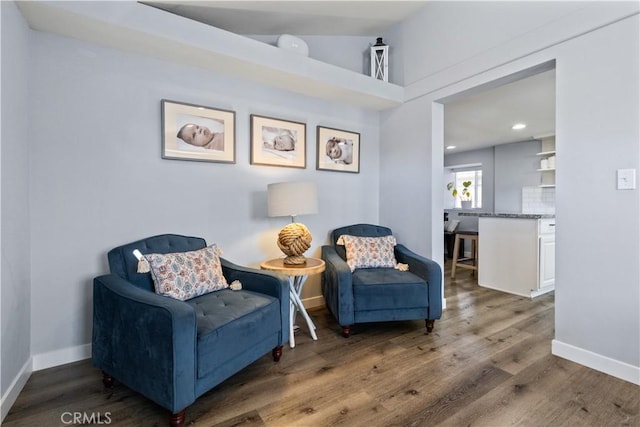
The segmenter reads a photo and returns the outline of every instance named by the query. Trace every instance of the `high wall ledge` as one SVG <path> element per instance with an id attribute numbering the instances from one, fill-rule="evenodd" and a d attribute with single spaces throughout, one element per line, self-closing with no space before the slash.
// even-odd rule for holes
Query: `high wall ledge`
<path id="1" fill-rule="evenodd" d="M 164 60 L 193 66 L 233 76 L 301 94 L 370 110 L 384 110 L 400 105 L 404 97 L 404 87 L 377 80 L 372 77 L 283 50 L 267 44 L 135 2 L 53 2 L 18 2 L 21 12 L 32 29 L 57 34 Z"/>

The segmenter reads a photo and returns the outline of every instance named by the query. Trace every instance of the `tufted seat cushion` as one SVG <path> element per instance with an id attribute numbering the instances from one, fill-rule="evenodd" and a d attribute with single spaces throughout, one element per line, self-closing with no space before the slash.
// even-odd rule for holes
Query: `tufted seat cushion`
<path id="1" fill-rule="evenodd" d="M 280 321 L 280 300 L 267 295 L 245 290 L 234 291 L 229 289 L 223 289 L 186 301 L 195 308 L 197 327 L 197 344 L 198 378 L 204 377 L 226 362 L 238 356 L 268 335 L 277 334 Z M 218 351 L 221 345 L 225 345 L 225 351 Z M 264 329 L 272 327 L 273 331 L 268 331 Z"/>
<path id="2" fill-rule="evenodd" d="M 409 271 L 401 271 L 391 268 L 377 268 L 373 269 L 356 269 L 352 277 L 355 309 L 359 311 L 392 309 L 396 307 L 415 308 L 428 306 L 428 291 L 427 283 L 421 278 Z"/>

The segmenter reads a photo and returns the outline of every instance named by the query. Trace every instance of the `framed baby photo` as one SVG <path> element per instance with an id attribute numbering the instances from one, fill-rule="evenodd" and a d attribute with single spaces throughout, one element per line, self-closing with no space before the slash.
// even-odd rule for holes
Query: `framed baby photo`
<path id="1" fill-rule="evenodd" d="M 256 115 L 251 114 L 250 119 L 250 136 L 251 146 L 250 164 L 255 165 L 263 165 L 302 168 L 306 168 L 306 124 L 298 122 Z"/>
<path id="2" fill-rule="evenodd" d="M 221 109 L 166 100 L 161 100 L 162 122 L 162 158 L 167 159 L 230 163 L 235 163 L 235 112 Z"/>
<path id="3" fill-rule="evenodd" d="M 360 165 L 360 133 L 319 126 L 317 126 L 317 169 L 344 172 L 359 173 Z"/>

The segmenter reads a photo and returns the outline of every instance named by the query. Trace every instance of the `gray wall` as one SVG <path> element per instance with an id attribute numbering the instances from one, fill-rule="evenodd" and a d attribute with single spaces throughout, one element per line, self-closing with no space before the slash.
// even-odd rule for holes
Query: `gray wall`
<path id="1" fill-rule="evenodd" d="M 514 213 L 522 213 L 522 188 L 526 186 L 536 186 L 540 184 L 540 174 L 537 170 L 540 165 L 540 157 L 535 155 L 542 150 L 540 141 L 534 140 L 495 146 L 495 170 L 494 183 L 495 199 L 494 208 L 495 212 Z"/>
<path id="2" fill-rule="evenodd" d="M 556 290 L 556 341 L 581 348 L 625 362 L 634 367 L 640 366 L 640 223 L 640 201 L 638 190 L 616 190 L 616 169 L 640 167 L 639 86 L 640 19 L 637 15 L 559 46 L 557 52 L 557 130 L 556 215 L 558 227 L 556 238 Z M 612 225 L 624 232 L 612 232 Z"/>
<path id="3" fill-rule="evenodd" d="M 540 158 L 535 154 L 541 151 L 539 140 L 525 141 L 499 145 L 492 147 L 455 153 L 447 153 L 444 157 L 444 164 L 445 168 L 450 166 L 482 163 L 483 178 L 482 183 L 483 194 L 482 207 L 474 212 L 522 213 L 522 188 L 526 186 L 536 186 L 540 184 L 540 172 L 537 171 Z M 449 219 L 456 219 L 460 221 L 459 230 L 478 230 L 478 217 L 459 216 L 460 209 L 444 209 L 449 215 Z"/>
<path id="4" fill-rule="evenodd" d="M 32 349 L 35 367 L 47 352 L 77 348 L 91 341 L 91 278 L 107 271 L 106 252 L 116 245 L 154 234 L 169 232 L 201 236 L 223 248 L 225 257 L 240 264 L 256 266 L 263 260 L 281 255 L 275 243 L 279 229 L 286 224 L 287 218 L 266 218 L 266 189 L 269 182 L 307 179 L 318 183 L 320 214 L 300 218 L 315 236 L 309 254 L 319 256 L 319 246 L 327 242 L 329 231 L 337 226 L 357 222 L 378 222 L 379 188 L 378 113 L 348 107 L 202 71 L 44 33 L 33 33 L 30 47 L 33 63 L 30 74 L 31 196 L 32 258 Z M 161 137 L 160 102 L 162 98 L 234 110 L 236 114 L 236 164 L 227 164 L 166 160 L 160 158 Z M 307 123 L 307 169 L 300 169 L 249 165 L 249 115 L 253 113 Z M 316 148 L 315 131 L 318 124 L 361 133 L 361 174 L 315 171 Z M 307 297 L 320 295 L 319 277 L 314 276 L 305 289 Z"/>
<path id="5" fill-rule="evenodd" d="M 404 104 L 398 108 L 382 113 L 380 132 L 380 140 L 388 142 L 381 144 L 381 156 L 382 160 L 380 186 L 381 190 L 380 219 L 381 223 L 392 228 L 398 240 L 422 255 L 431 256 L 433 250 L 430 246 L 433 236 L 443 239 L 442 212 L 440 216 L 440 226 L 436 233 L 432 229 L 430 220 L 418 214 L 428 210 L 433 192 L 436 192 L 441 198 L 443 182 L 441 157 L 439 175 L 434 175 L 430 148 L 427 143 L 428 133 L 415 126 L 415 122 L 425 122 L 424 117 L 429 106 L 418 100 L 413 103 Z M 414 145 L 409 146 L 407 141 L 416 141 Z"/>
<path id="6" fill-rule="evenodd" d="M 446 153 L 444 157 L 444 168 L 456 165 L 476 164 L 479 163 L 482 165 L 482 208 L 474 211 L 477 212 L 493 212 L 494 200 L 494 147 L 490 147 L 481 149 L 466 151 L 458 153 Z M 449 214 L 449 219 L 455 219 L 461 222 L 458 227 L 459 230 L 478 230 L 478 217 L 458 216 L 460 209 L 445 209 Z M 451 196 L 448 193 L 447 197 Z"/>
<path id="7" fill-rule="evenodd" d="M 520 213 L 522 209 L 522 188 L 526 186 L 536 186 L 540 184 L 540 172 L 538 172 L 540 157 L 535 154 L 541 151 L 541 144 L 539 140 L 525 141 L 498 145 L 491 147 L 475 150 L 471 150 L 458 153 L 447 153 L 444 157 L 444 164 L 445 168 L 450 166 L 481 163 L 483 175 L 482 185 L 483 193 L 482 208 L 478 212 Z"/>
<path id="8" fill-rule="evenodd" d="M 408 231 L 404 225 L 418 221 L 433 225 L 431 234 L 425 232 L 421 249 L 441 260 L 442 244 L 436 237 L 441 231 L 442 201 L 441 190 L 434 194 L 431 188 L 442 185 L 424 172 L 424 165 L 442 165 L 443 134 L 437 128 L 442 115 L 436 101 L 549 61 L 556 61 L 557 97 L 556 123 L 557 163 L 556 215 L 558 227 L 556 238 L 556 337 L 554 349 L 563 351 L 566 356 L 602 370 L 626 369 L 626 379 L 636 377 L 640 366 L 639 223 L 640 216 L 638 191 L 616 191 L 615 174 L 618 168 L 638 168 L 640 164 L 638 141 L 638 3 L 590 2 L 586 3 L 490 2 L 466 3 L 432 2 L 386 36 L 390 43 L 402 46 L 402 56 L 396 56 L 395 70 L 404 72 L 405 92 L 409 101 L 399 108 L 383 113 L 382 123 L 389 122 L 382 133 L 402 135 L 395 146 L 381 145 L 381 157 L 386 159 L 380 180 L 384 183 L 400 170 L 414 178 L 400 187 L 381 185 L 381 201 L 392 196 L 396 206 L 412 206 L 410 210 L 381 210 L 381 220 L 392 226 Z M 616 225 L 625 233 L 611 233 L 611 206 L 616 206 Z M 412 160 L 408 163 L 390 154 L 402 150 Z M 406 120 L 388 120 L 399 114 L 406 116 Z M 548 14 L 555 15 L 555 20 L 542 19 Z M 422 161 L 422 166 L 416 166 L 415 157 Z"/>
<path id="9" fill-rule="evenodd" d="M 558 18 L 582 10 L 589 1 L 559 1 L 553 2 L 519 1 L 506 2 L 502 1 L 435 1 L 429 3 L 401 24 L 384 35 L 385 40 L 392 48 L 390 52 L 389 71 L 394 83 L 409 87 L 416 84 L 421 96 L 427 87 L 433 89 L 434 78 L 438 81 L 438 88 L 456 81 L 458 77 L 470 77 L 462 70 L 472 57 L 479 58 L 483 55 L 488 61 L 495 60 L 518 39 L 520 46 L 531 43 L 523 37 L 530 30 L 550 24 L 558 25 Z M 562 25 L 568 28 L 574 28 L 576 23 L 563 21 Z"/>
<path id="10" fill-rule="evenodd" d="M 31 295 L 29 197 L 28 154 L 31 142 L 28 131 L 31 123 L 28 119 L 28 89 L 29 49 L 30 33 L 14 2 L 4 2 L 0 3 L 1 17 L 1 82 L 2 98 L 0 127 L 1 187 L 1 225 L 0 234 L 1 256 L 0 297 L 1 311 L 1 360 L 0 389 L 3 400 L 7 398 L 6 394 L 13 381 L 21 382 L 20 376 L 30 373 L 29 361 L 31 356 L 30 343 L 30 299 Z M 4 416 L 9 407 L 3 401 L 2 410 Z"/>

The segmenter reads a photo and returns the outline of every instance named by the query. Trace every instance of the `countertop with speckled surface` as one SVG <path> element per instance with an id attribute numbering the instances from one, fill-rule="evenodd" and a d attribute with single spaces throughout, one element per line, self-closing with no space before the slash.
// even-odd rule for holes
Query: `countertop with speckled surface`
<path id="1" fill-rule="evenodd" d="M 536 219 L 555 218 L 555 214 L 533 214 L 511 213 L 500 213 L 478 212 L 459 212 L 458 216 L 484 217 L 495 218 L 503 218 L 526 219 Z"/>

